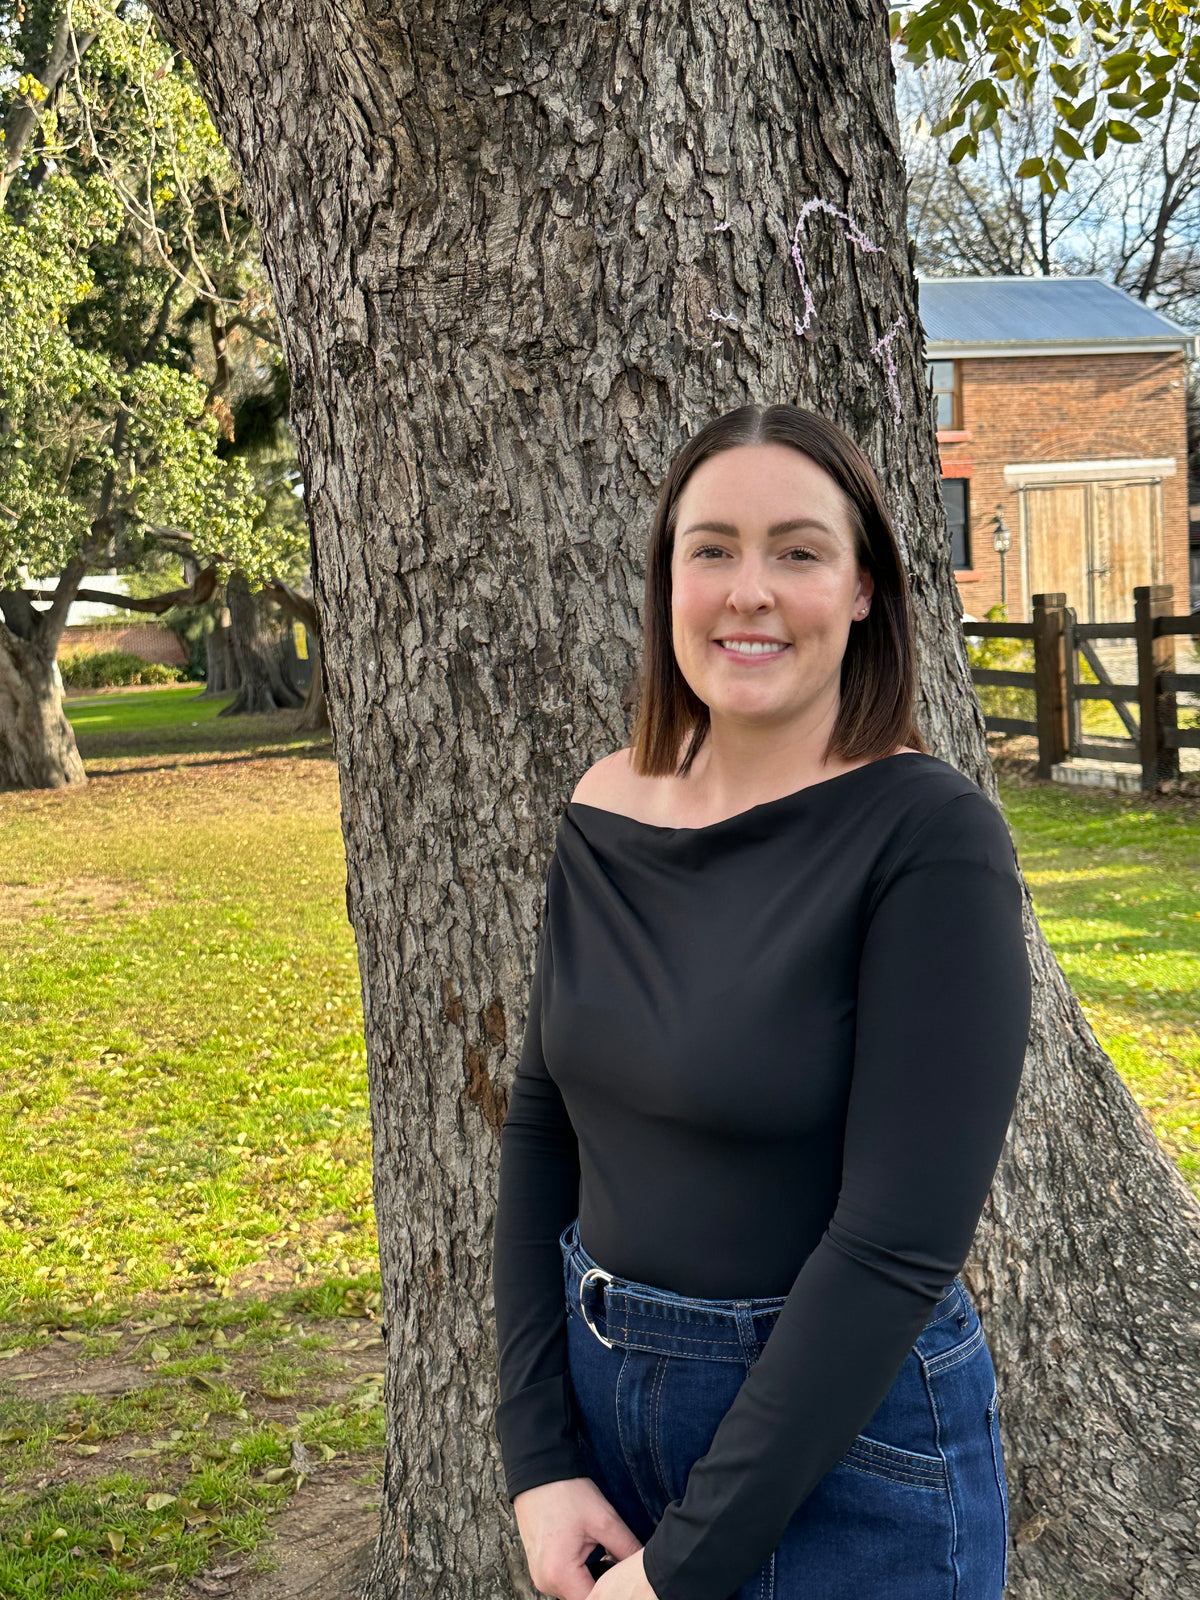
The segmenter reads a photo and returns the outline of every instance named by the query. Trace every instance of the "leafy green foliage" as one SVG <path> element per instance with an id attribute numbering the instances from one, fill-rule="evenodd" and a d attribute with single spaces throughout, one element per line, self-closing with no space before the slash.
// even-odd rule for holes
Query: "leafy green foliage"
<path id="1" fill-rule="evenodd" d="M 920 66 L 930 57 L 954 62 L 960 69 L 960 87 L 946 116 L 933 126 L 934 135 L 965 128 L 949 155 L 952 165 L 979 154 L 979 136 L 985 129 L 999 129 L 1002 112 L 1014 118 L 1040 76 L 1050 78 L 1059 93 L 1053 98 L 1058 120 L 1051 130 L 1050 149 L 1022 164 L 1021 177 L 1037 178 L 1044 194 L 1067 188 L 1069 167 L 1074 162 L 1102 155 L 1109 142 L 1136 143 L 1143 137 L 1134 120 L 1156 118 L 1173 99 L 1192 103 L 1200 98 L 1200 36 L 1190 0 L 1160 0 L 1141 6 L 1129 0 L 1022 0 L 1016 7 L 999 0 L 925 0 L 924 4 L 896 8 L 889 13 L 892 37 L 912 65 Z"/>
<path id="2" fill-rule="evenodd" d="M 282 365 L 273 346 L 253 330 L 274 327 L 249 219 L 241 206 L 237 182 L 186 61 L 175 55 L 142 8 L 95 0 L 75 0 L 71 14 L 76 59 L 63 82 L 39 99 L 28 73 L 53 28 L 55 7 L 0 7 L 0 52 L 12 75 L 4 98 L 36 106 L 39 121 L 0 224 L 0 586 L 45 583 L 80 554 L 93 569 L 135 571 L 154 565 L 165 547 L 227 572 L 238 567 L 254 582 L 302 573 L 308 546 L 290 442 L 275 433 L 274 446 L 290 463 L 284 499 L 277 492 L 278 471 L 262 476 L 232 438 L 233 414 L 225 395 L 241 362 L 240 388 L 275 393 Z M 230 319 L 252 325 L 231 335 L 223 331 Z"/>
<path id="3" fill-rule="evenodd" d="M 182 676 L 180 669 L 167 663 L 146 661 L 141 657 L 126 651 L 116 650 L 103 651 L 89 650 L 62 657 L 58 663 L 64 686 L 68 688 L 90 688 L 176 682 Z"/>
<path id="4" fill-rule="evenodd" d="M 973 668 L 993 670 L 1034 671 L 1033 644 L 1027 640 L 968 636 L 965 642 L 969 664 Z M 985 715 L 1036 720 L 1036 695 L 1034 689 L 981 684 L 976 687 L 981 707 Z M 1001 622 L 1008 621 L 1008 606 L 998 602 L 987 610 L 984 620 Z"/>

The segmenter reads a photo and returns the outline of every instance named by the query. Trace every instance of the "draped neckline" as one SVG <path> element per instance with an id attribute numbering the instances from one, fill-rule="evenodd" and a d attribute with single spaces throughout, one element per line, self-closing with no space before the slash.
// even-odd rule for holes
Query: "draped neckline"
<path id="1" fill-rule="evenodd" d="M 578 823 L 580 813 L 587 813 L 593 818 L 608 818 L 613 826 L 631 828 L 646 836 L 701 838 L 746 822 L 772 816 L 777 811 L 784 814 L 799 801 L 820 791 L 830 792 L 874 768 L 887 766 L 900 759 L 915 757 L 923 761 L 941 761 L 925 752 L 915 751 L 899 751 L 770 800 L 764 801 L 706 825 L 696 826 L 678 826 L 650 823 L 610 809 L 572 800 L 567 802 L 565 810 Z"/>

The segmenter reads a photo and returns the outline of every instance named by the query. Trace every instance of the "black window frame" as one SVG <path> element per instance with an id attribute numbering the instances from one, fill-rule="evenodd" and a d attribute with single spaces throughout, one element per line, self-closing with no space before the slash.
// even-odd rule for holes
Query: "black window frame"
<path id="1" fill-rule="evenodd" d="M 952 567 L 956 570 L 971 570 L 970 479 L 965 476 L 942 476 L 940 480 L 942 495 L 951 541 Z M 947 486 L 954 486 L 956 493 L 947 493 Z M 961 493 L 961 506 L 954 504 Z"/>

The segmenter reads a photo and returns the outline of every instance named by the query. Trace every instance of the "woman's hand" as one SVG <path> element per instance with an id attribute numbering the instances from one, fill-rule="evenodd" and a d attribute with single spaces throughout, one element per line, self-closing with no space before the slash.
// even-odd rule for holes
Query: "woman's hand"
<path id="1" fill-rule="evenodd" d="M 557 1600 L 585 1600 L 594 1593 L 610 1600 L 625 1600 L 636 1595 L 656 1599 L 643 1577 L 644 1590 L 611 1586 L 642 1546 L 591 1478 L 583 1477 L 555 1481 L 520 1492 L 512 1502 L 534 1587 Z M 594 1581 L 585 1564 L 598 1544 L 620 1564 Z M 640 1576 L 640 1554 L 636 1560 Z"/>
<path id="2" fill-rule="evenodd" d="M 600 1576 L 590 1594 L 589 1600 L 657 1600 L 656 1594 L 644 1574 L 642 1549 L 640 1545 L 635 1552 Z"/>

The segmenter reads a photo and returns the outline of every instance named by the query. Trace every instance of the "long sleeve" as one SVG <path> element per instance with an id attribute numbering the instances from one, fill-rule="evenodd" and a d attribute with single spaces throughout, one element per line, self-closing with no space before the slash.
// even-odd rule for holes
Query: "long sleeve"
<path id="1" fill-rule="evenodd" d="M 496 1423 L 509 1500 L 526 1489 L 554 1480 L 587 1475 L 574 1434 L 567 1355 L 563 1271 L 558 1236 L 577 1213 L 579 1177 L 578 1141 L 558 1089 L 546 1070 L 541 1041 L 542 988 L 547 936 L 546 903 L 530 993 L 526 1029 L 501 1136 L 501 1152 L 493 1250 L 493 1286 L 499 1354 L 499 1402 Z"/>
<path id="2" fill-rule="evenodd" d="M 796 1510 L 863 1429 L 893 1383 L 933 1307 L 965 1261 L 999 1160 L 1018 1089 L 1028 1037 L 1031 990 L 1015 855 L 1003 815 L 977 790 L 941 804 L 882 871 L 870 894 L 860 952 L 853 1055 L 839 1197 L 826 1230 L 800 1270 L 761 1354 L 715 1432 L 710 1448 L 693 1466 L 682 1498 L 672 1501 L 644 1548 L 644 1573 L 660 1600 L 725 1600 L 766 1562 Z"/>

